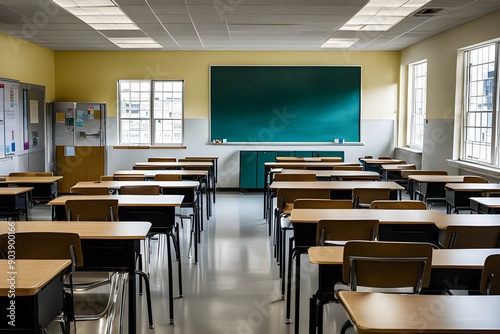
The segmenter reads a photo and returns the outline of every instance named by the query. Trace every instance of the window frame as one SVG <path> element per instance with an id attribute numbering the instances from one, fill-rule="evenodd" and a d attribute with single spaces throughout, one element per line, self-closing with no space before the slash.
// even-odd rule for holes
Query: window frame
<path id="1" fill-rule="evenodd" d="M 408 147 L 414 149 L 422 150 L 424 142 L 424 126 L 426 114 L 427 100 L 427 59 L 426 59 L 409 64 L 408 89 L 408 128 L 409 130 L 407 135 Z M 425 65 L 425 75 L 416 76 L 417 67 Z M 417 79 L 421 78 L 425 76 L 425 86 L 423 87 L 417 85 Z M 416 108 L 417 103 L 421 104 L 423 112 L 417 113 Z M 420 133 L 421 143 L 416 142 L 417 134 Z M 423 93 L 420 101 L 416 97 L 418 92 Z M 419 125 L 416 121 L 417 117 L 422 120 Z"/>
<path id="2" fill-rule="evenodd" d="M 499 122 L 500 115 L 499 108 L 499 78 L 498 76 L 500 63 L 499 58 L 500 41 L 496 41 L 483 43 L 463 49 L 463 87 L 462 110 L 463 112 L 462 119 L 460 149 L 460 160 L 472 163 L 491 166 L 496 168 L 500 168 L 500 156 L 498 148 L 500 143 Z M 490 46 L 494 46 L 493 66 L 494 64 L 493 75 L 491 79 L 492 85 L 490 86 L 492 103 L 491 110 L 491 129 L 490 142 L 486 141 L 486 145 L 482 146 L 489 146 L 489 158 L 481 158 L 481 154 L 469 155 L 468 145 L 475 145 L 479 150 L 479 144 L 473 144 L 478 141 L 469 139 L 468 134 L 475 129 L 490 128 L 481 124 L 478 128 L 475 124 L 470 126 L 468 121 L 472 112 L 477 115 L 490 111 L 473 110 L 469 110 L 470 102 L 472 98 L 476 98 L 481 95 L 471 95 L 471 74 L 470 69 L 471 63 L 471 52 L 476 50 L 483 49 Z M 488 64 L 483 62 L 475 64 L 476 66 Z M 488 77 L 481 81 L 486 82 Z M 490 95 L 482 95 L 486 98 Z M 487 88 L 485 84 L 483 90 Z"/>
<path id="3" fill-rule="evenodd" d="M 118 143 L 122 146 L 148 146 L 152 147 L 171 146 L 184 146 L 184 80 L 131 80 L 121 79 L 117 81 L 117 95 L 118 105 L 117 109 L 118 129 Z M 160 111 L 157 108 L 158 100 L 155 100 L 156 93 L 160 94 L 167 93 L 172 95 L 170 112 L 172 115 L 175 102 L 174 95 L 180 96 L 180 118 L 174 117 L 164 117 L 165 109 L 163 109 L 165 104 L 163 102 Z M 135 132 L 139 132 L 139 140 L 134 142 L 129 140 L 124 142 L 124 136 L 125 132 L 123 124 L 126 120 L 147 122 L 147 126 L 142 125 L 138 126 Z M 121 99 L 124 92 L 122 88 L 123 83 L 136 84 L 144 84 L 150 87 L 148 91 L 144 90 L 141 96 L 142 89 L 133 91 L 129 89 L 131 95 L 134 93 L 139 96 L 138 100 L 131 97 L 125 100 Z M 130 102 L 129 112 L 133 110 L 133 102 L 139 103 L 138 110 L 138 117 L 123 117 L 122 113 L 123 109 L 122 102 Z M 170 132 L 171 138 L 169 142 L 158 141 L 158 131 Z M 171 122 L 171 126 L 170 130 L 158 129 L 157 121 L 164 121 Z M 172 85 L 172 89 L 158 91 L 155 86 L 161 82 L 162 87 L 166 84 Z M 156 117 L 158 112 L 162 113 L 163 117 Z M 173 89 L 180 84 L 180 91 Z M 146 102 L 148 103 L 148 108 L 143 107 Z M 181 128 L 175 132 L 176 126 Z M 143 137 L 142 133 L 148 134 Z M 140 115 L 144 112 L 147 115 Z M 174 135 L 180 132 L 179 136 Z M 174 140 L 179 137 L 179 141 Z"/>

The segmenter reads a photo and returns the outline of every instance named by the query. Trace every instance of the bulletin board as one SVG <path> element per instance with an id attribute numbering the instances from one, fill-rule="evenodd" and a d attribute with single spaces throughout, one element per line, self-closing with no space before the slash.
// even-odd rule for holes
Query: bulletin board
<path id="1" fill-rule="evenodd" d="M 237 142 L 268 142 L 275 143 L 279 142 L 290 143 L 332 142 L 337 138 L 347 142 L 360 142 L 361 102 L 361 66 L 232 66 L 212 65 L 210 69 L 210 141 Z"/>
<path id="2" fill-rule="evenodd" d="M 19 92 L 19 84 L 20 83 L 0 80 L 0 157 L 10 156 L 16 154 L 19 149 L 16 144 L 19 135 L 20 107 L 19 103 L 20 99 Z"/>

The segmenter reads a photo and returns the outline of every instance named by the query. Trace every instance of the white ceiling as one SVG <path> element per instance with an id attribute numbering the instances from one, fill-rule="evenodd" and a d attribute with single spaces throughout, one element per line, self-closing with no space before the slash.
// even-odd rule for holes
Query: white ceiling
<path id="1" fill-rule="evenodd" d="M 500 0 L 433 0 L 425 8 L 443 8 L 438 13 L 431 16 L 408 17 L 386 32 L 366 32 L 338 31 L 338 29 L 363 7 L 368 0 L 113 0 L 141 29 L 134 32 L 137 37 L 149 36 L 162 46 L 163 50 L 319 50 L 321 45 L 331 37 L 356 37 L 361 39 L 349 49 L 378 50 L 400 50 L 438 33 L 500 9 Z M 121 49 L 104 37 L 121 37 L 125 33 L 121 31 L 96 31 L 48 0 L 0 0 L 0 32 L 17 37 L 54 50 L 116 50 Z M 134 37 L 127 31 L 127 37 Z"/>

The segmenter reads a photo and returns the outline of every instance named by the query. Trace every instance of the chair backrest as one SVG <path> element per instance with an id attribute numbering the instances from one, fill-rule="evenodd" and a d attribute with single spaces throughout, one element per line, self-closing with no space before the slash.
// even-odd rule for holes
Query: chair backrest
<path id="1" fill-rule="evenodd" d="M 306 160 L 302 157 L 293 157 L 279 156 L 275 158 L 276 163 L 277 162 L 301 162 Z"/>
<path id="2" fill-rule="evenodd" d="M 344 283 L 350 283 L 351 290 L 355 291 L 358 286 L 363 286 L 377 288 L 392 288 L 413 287 L 415 293 L 419 293 L 422 287 L 428 286 L 430 278 L 433 249 L 432 245 L 428 243 L 398 242 L 364 241 L 349 241 L 344 245 L 343 262 L 343 277 Z"/>
<path id="3" fill-rule="evenodd" d="M 160 193 L 160 189 L 159 185 L 150 185 L 144 184 L 146 185 L 139 185 L 121 186 L 119 190 L 119 194 L 122 195 L 159 195 Z"/>
<path id="4" fill-rule="evenodd" d="M 388 200 L 390 197 L 390 189 L 386 189 L 364 188 L 354 188 L 352 191 L 352 196 L 355 208 L 369 207 L 373 201 L 378 200 Z"/>
<path id="5" fill-rule="evenodd" d="M 176 158 L 174 157 L 150 157 L 149 159 L 148 157 L 148 162 L 176 162 Z"/>
<path id="6" fill-rule="evenodd" d="M 274 176 L 273 181 L 316 181 L 316 174 L 292 174 L 284 173 L 286 174 L 279 173 L 275 173 Z"/>
<path id="7" fill-rule="evenodd" d="M 88 187 L 90 188 L 84 187 L 73 187 L 69 190 L 71 194 L 90 195 L 109 195 L 110 193 L 109 188 L 107 187 Z"/>
<path id="8" fill-rule="evenodd" d="M 66 199 L 65 206 L 65 211 L 67 214 L 67 221 L 76 221 L 80 220 L 85 221 L 116 221 L 118 218 L 118 199 L 75 199 Z"/>
<path id="9" fill-rule="evenodd" d="M 366 220 L 360 219 L 353 220 L 337 219 L 331 220 L 320 220 L 317 225 L 316 243 L 321 246 L 327 245 L 329 241 L 367 240 L 376 240 L 378 235 L 379 221 L 371 219 Z"/>
<path id="10" fill-rule="evenodd" d="M 278 207 L 282 210 L 287 211 L 292 209 L 294 201 L 299 198 L 327 199 L 331 198 L 330 197 L 330 191 L 327 189 L 278 189 L 277 194 L 277 199 Z"/>
<path id="11" fill-rule="evenodd" d="M 341 162 L 343 161 L 342 157 L 321 157 L 321 162 Z"/>
<path id="12" fill-rule="evenodd" d="M 114 176 L 112 175 L 103 175 L 101 176 L 100 177 L 100 181 L 112 181 L 114 180 Z"/>
<path id="13" fill-rule="evenodd" d="M 305 198 L 295 199 L 293 206 L 294 209 L 353 209 L 353 202 L 350 200 L 345 200 L 317 199 Z"/>
<path id="14" fill-rule="evenodd" d="M 332 166 L 333 170 L 346 170 L 355 171 L 359 171 L 363 170 L 363 166 L 361 165 L 339 165 L 337 166 Z"/>
<path id="15" fill-rule="evenodd" d="M 496 248 L 500 246 L 500 226 L 477 226 L 471 225 L 467 226 L 459 225 L 448 225 L 446 230 L 443 248 Z"/>
<path id="16" fill-rule="evenodd" d="M 394 159 L 390 156 L 379 156 L 378 159 L 385 160 L 391 160 Z"/>
<path id="17" fill-rule="evenodd" d="M 145 175 L 143 174 L 115 174 L 114 173 L 113 178 L 115 181 L 144 181 L 145 179 Z"/>
<path id="18" fill-rule="evenodd" d="M 154 178 L 155 181 L 182 181 L 182 175 L 178 174 L 156 174 Z"/>
<path id="19" fill-rule="evenodd" d="M 465 183 L 488 183 L 490 182 L 486 179 L 482 177 L 478 176 L 464 176 L 463 181 Z"/>
<path id="20" fill-rule="evenodd" d="M 426 210 L 427 208 L 426 204 L 422 201 L 410 200 L 376 200 L 371 202 L 370 209 L 399 209 L 406 210 L 404 209 L 413 210 Z"/>
<path id="21" fill-rule="evenodd" d="M 15 243 L 16 251 L 15 255 L 16 259 L 68 259 L 72 260 L 75 266 L 79 267 L 83 266 L 83 257 L 80 237 L 77 233 L 55 232 L 16 232 L 15 237 Z M 0 237 L 0 250 L 6 255 L 9 247 L 9 234 L 2 234 Z"/>
<path id="22" fill-rule="evenodd" d="M 134 165 L 133 168 L 133 170 L 163 170 L 164 168 L 160 166 L 148 165 Z"/>
<path id="23" fill-rule="evenodd" d="M 8 176 L 24 176 L 28 177 L 37 176 L 53 176 L 53 173 L 51 172 L 13 172 L 8 174 L 10 175 Z"/>
<path id="24" fill-rule="evenodd" d="M 448 175 L 448 172 L 443 170 L 402 170 L 401 173 L 402 176 L 417 175 Z"/>
<path id="25" fill-rule="evenodd" d="M 481 278 L 480 283 L 480 293 L 488 295 L 500 295 L 500 254 L 494 254 L 488 256 L 485 260 Z"/>

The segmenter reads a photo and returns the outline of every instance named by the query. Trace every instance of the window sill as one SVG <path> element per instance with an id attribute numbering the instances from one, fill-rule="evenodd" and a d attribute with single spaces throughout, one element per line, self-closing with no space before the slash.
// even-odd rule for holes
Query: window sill
<path id="1" fill-rule="evenodd" d="M 482 165 L 478 163 L 467 162 L 458 160 L 447 159 L 448 164 L 454 167 L 465 170 L 470 172 L 477 173 L 496 178 L 500 178 L 500 168 L 491 167 L 491 166 Z"/>
<path id="2" fill-rule="evenodd" d="M 422 154 L 422 150 L 413 148 L 405 147 L 395 147 L 398 149 L 408 151 L 412 153 L 418 154 Z"/>
<path id="3" fill-rule="evenodd" d="M 187 149 L 187 146 L 182 145 L 176 146 L 154 146 L 140 145 L 136 145 L 126 146 L 120 145 L 122 146 L 113 146 L 113 149 Z"/>

